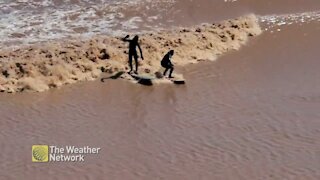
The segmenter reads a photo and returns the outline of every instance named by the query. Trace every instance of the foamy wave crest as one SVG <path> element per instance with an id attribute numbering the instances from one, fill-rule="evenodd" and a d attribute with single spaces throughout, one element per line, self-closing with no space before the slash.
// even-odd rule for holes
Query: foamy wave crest
<path id="1" fill-rule="evenodd" d="M 23 44 L 28 44 L 38 42 L 65 38 L 80 37 L 89 37 L 93 35 L 100 34 L 116 35 L 126 32 L 135 31 L 140 28 L 151 31 L 153 27 L 156 28 L 155 24 L 161 21 L 161 15 L 166 11 L 174 4 L 175 0 L 85 0 L 78 0 L 74 1 L 68 0 L 64 1 L 54 0 L 47 0 L 43 1 L 33 0 L 8 0 L 4 2 L 0 2 L 0 48 Z"/>
<path id="2" fill-rule="evenodd" d="M 86 41 L 78 40 L 60 41 L 30 46 L 31 47 L 18 48 L 12 51 L 0 50 L 0 90 L 3 92 L 19 92 L 27 90 L 40 92 L 67 84 L 71 84 L 80 81 L 93 80 L 99 77 L 102 73 L 113 74 L 118 72 L 127 70 L 127 44 L 122 41 L 121 38 L 108 36 L 97 36 Z M 215 60 L 217 56 L 225 53 L 231 50 L 236 50 L 246 43 L 249 38 L 260 34 L 261 30 L 255 15 L 250 15 L 239 18 L 225 21 L 215 24 L 203 24 L 198 26 L 187 28 L 180 28 L 173 30 L 141 34 L 140 41 L 144 54 L 145 61 L 140 61 L 140 72 L 148 74 L 155 74 L 161 69 L 160 65 L 160 61 L 164 54 L 170 49 L 174 49 L 176 51 L 173 61 L 176 65 L 186 65 L 192 63 L 196 63 L 202 60 Z"/>

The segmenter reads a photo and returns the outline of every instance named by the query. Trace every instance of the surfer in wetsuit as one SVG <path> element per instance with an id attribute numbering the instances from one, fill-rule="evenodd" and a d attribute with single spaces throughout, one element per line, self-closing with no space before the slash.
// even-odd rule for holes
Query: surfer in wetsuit
<path id="1" fill-rule="evenodd" d="M 172 64 L 171 59 L 174 54 L 174 50 L 170 50 L 163 58 L 161 62 L 161 66 L 165 68 L 166 68 L 164 72 L 163 73 L 164 76 L 166 76 L 167 71 L 170 70 L 169 74 L 169 78 L 173 78 L 172 73 L 174 69 L 174 65 Z"/>
<path id="2" fill-rule="evenodd" d="M 136 71 L 133 72 L 137 74 L 138 74 L 138 57 L 136 49 L 137 46 L 139 48 L 140 54 L 142 56 L 140 56 L 142 60 L 144 60 L 141 48 L 138 42 L 139 38 L 137 35 L 131 40 L 127 38 L 129 38 L 129 35 L 126 36 L 126 37 L 122 39 L 123 41 L 128 42 L 129 42 L 129 62 L 130 70 L 129 74 L 130 73 L 133 71 L 132 58 L 134 58 L 136 67 Z"/>

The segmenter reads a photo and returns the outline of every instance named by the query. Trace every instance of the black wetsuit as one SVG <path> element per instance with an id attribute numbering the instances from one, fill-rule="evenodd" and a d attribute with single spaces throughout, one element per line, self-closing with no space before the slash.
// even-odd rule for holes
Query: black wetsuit
<path id="1" fill-rule="evenodd" d="M 168 70 L 170 70 L 169 77 L 170 78 L 172 77 L 172 73 L 174 69 L 174 65 L 171 63 L 171 59 L 172 55 L 169 53 L 167 53 L 163 58 L 161 62 L 161 66 L 165 68 L 166 68 L 163 74 L 165 76 Z"/>
<path id="2" fill-rule="evenodd" d="M 127 42 L 129 42 L 129 59 L 130 73 L 133 69 L 132 60 L 132 58 L 134 58 L 136 67 L 136 72 L 138 72 L 138 53 L 137 55 L 136 47 L 138 46 L 139 49 L 141 54 L 141 58 L 143 59 L 142 51 L 140 46 L 138 42 L 139 41 L 133 40 L 135 39 L 131 40 L 130 40 L 126 38 L 122 39 Z"/>

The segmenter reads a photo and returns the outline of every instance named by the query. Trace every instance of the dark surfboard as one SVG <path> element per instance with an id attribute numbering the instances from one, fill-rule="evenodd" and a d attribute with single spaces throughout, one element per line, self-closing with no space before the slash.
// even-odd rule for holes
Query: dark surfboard
<path id="1" fill-rule="evenodd" d="M 177 85 L 181 85 L 185 84 L 185 79 L 181 78 L 175 78 L 177 77 L 171 78 L 169 78 L 165 77 L 172 82 L 172 83 Z"/>
<path id="2" fill-rule="evenodd" d="M 179 85 L 184 85 L 185 84 L 185 80 L 180 80 L 170 79 L 174 84 Z"/>
<path id="3" fill-rule="evenodd" d="M 139 75 L 135 74 L 130 74 L 138 83 L 144 85 L 148 86 L 152 86 L 153 84 L 152 80 L 155 79 L 154 77 L 144 76 Z"/>

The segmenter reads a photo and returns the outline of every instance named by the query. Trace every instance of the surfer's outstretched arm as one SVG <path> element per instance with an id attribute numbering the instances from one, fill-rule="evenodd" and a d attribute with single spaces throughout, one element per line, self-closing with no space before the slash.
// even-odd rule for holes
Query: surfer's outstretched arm
<path id="1" fill-rule="evenodd" d="M 144 60 L 144 59 L 141 47 L 140 46 L 138 42 L 137 45 L 139 49 L 141 55 L 141 59 Z"/>
<path id="2" fill-rule="evenodd" d="M 127 39 L 129 38 L 129 35 L 128 35 L 125 37 L 121 39 L 126 42 L 130 42 L 132 40 Z"/>

